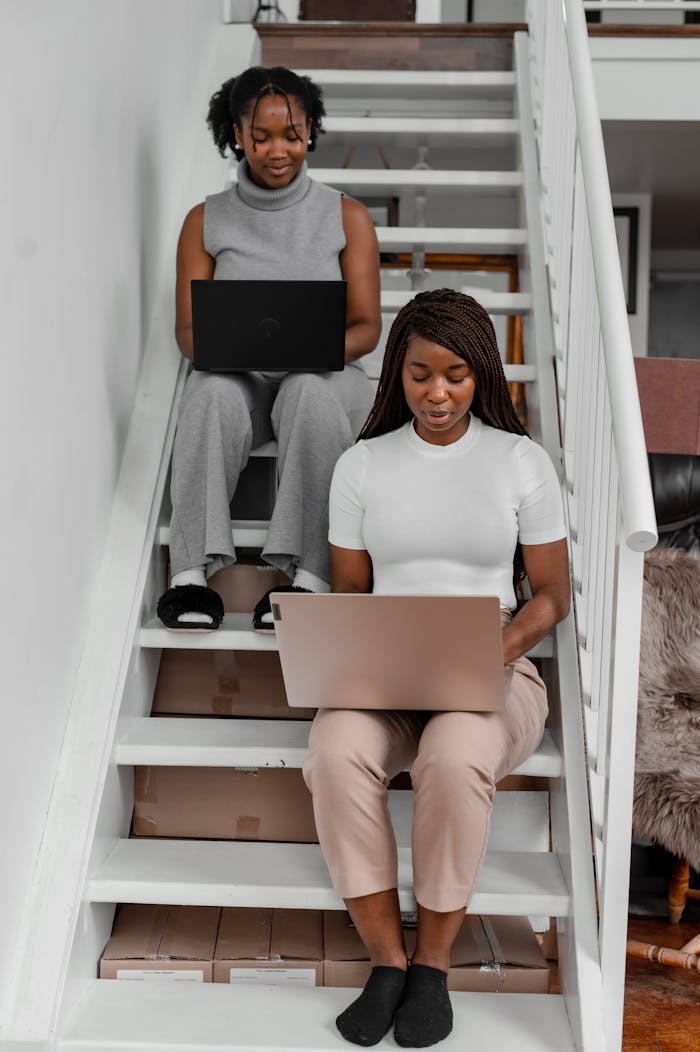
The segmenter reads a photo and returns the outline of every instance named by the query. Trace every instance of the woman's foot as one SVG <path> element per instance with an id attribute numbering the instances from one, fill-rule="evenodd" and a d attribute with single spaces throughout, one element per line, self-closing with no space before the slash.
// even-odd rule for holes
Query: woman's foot
<path id="1" fill-rule="evenodd" d="M 195 568 L 173 576 L 170 588 L 159 598 L 157 606 L 157 615 L 170 631 L 210 631 L 219 627 L 224 615 L 223 602 L 217 592 L 207 586 L 203 569 Z"/>
<path id="2" fill-rule="evenodd" d="M 348 1041 L 368 1048 L 378 1043 L 390 1028 L 397 1008 L 400 1005 L 406 979 L 406 970 L 397 967 L 376 966 L 372 970 L 369 978 L 361 994 L 336 1020 L 336 1026 L 343 1037 Z"/>
<path id="3" fill-rule="evenodd" d="M 309 589 L 292 585 L 286 585 L 273 588 L 263 595 L 256 605 L 252 615 L 252 626 L 255 631 L 271 634 L 275 633 L 274 620 L 271 607 L 271 596 L 276 593 L 287 593 L 291 592 L 302 593 L 310 593 Z"/>
<path id="4" fill-rule="evenodd" d="M 259 600 L 253 612 L 252 624 L 255 631 L 273 634 L 275 630 L 274 625 L 274 619 L 271 608 L 270 597 L 273 592 L 293 592 L 326 593 L 330 591 L 330 585 L 322 579 L 299 567 L 295 572 L 294 578 L 291 585 L 279 587 L 270 590 Z"/>
<path id="5" fill-rule="evenodd" d="M 447 972 L 422 964 L 411 964 L 408 969 L 403 997 L 394 1019 L 394 1037 L 400 1047 L 419 1048 L 431 1046 L 441 1041 L 451 1033 L 453 1022 L 453 1015 L 447 987 Z"/>

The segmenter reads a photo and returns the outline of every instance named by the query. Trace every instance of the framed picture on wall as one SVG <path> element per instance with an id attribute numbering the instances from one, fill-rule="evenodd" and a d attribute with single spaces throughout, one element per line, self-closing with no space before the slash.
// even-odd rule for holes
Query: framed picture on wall
<path id="1" fill-rule="evenodd" d="M 639 226 L 639 208 L 615 206 L 613 211 L 627 310 L 627 314 L 635 314 L 637 310 L 637 269 Z"/>

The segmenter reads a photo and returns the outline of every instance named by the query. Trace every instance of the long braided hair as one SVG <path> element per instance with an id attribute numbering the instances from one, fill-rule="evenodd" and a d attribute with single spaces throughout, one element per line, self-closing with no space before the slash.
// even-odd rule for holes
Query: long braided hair
<path id="1" fill-rule="evenodd" d="M 242 116 L 252 109 L 251 120 L 253 124 L 259 103 L 264 96 L 279 96 L 286 102 L 290 126 L 293 122 L 290 98 L 298 100 L 304 111 L 307 120 L 311 122 L 308 150 L 312 152 L 315 148 L 318 136 L 323 132 L 322 121 L 325 111 L 321 88 L 307 76 L 299 75 L 285 67 L 251 67 L 239 75 L 226 81 L 210 100 L 207 121 L 216 145 L 223 157 L 228 147 L 239 161 L 245 153 L 236 143 L 233 125 L 242 128 Z"/>
<path id="2" fill-rule="evenodd" d="M 367 439 L 395 430 L 412 418 L 404 393 L 402 379 L 402 370 L 405 353 L 412 336 L 420 336 L 449 350 L 467 362 L 475 377 L 475 392 L 470 412 L 492 427 L 520 435 L 527 434 L 513 407 L 491 319 L 483 307 L 472 297 L 450 289 L 445 288 L 434 291 L 419 293 L 399 311 L 390 330 L 374 405 L 358 438 Z"/>
<path id="3" fill-rule="evenodd" d="M 419 293 L 399 311 L 390 330 L 374 404 L 357 440 L 368 439 L 398 429 L 413 417 L 405 397 L 402 379 L 403 361 L 412 336 L 420 336 L 451 351 L 466 362 L 474 373 L 475 391 L 469 411 L 489 426 L 519 435 L 527 435 L 527 431 L 518 417 L 513 406 L 492 322 L 484 308 L 472 297 L 451 289 L 443 289 Z M 514 558 L 514 584 L 516 588 L 525 575 L 521 549 L 518 543 Z"/>

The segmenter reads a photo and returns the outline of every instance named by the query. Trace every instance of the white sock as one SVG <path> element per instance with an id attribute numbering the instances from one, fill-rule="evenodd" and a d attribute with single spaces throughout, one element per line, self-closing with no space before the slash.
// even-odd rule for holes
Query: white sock
<path id="1" fill-rule="evenodd" d="M 171 579 L 171 587 L 179 587 L 187 585 L 196 585 L 206 587 L 206 578 L 204 570 L 204 566 L 197 566 L 181 572 L 175 575 Z M 198 612 L 185 612 L 178 617 L 178 623 L 205 624 L 213 624 L 213 618 L 209 615 Z"/>
<path id="2" fill-rule="evenodd" d="M 171 581 L 171 587 L 177 587 L 189 585 L 197 585 L 206 587 L 206 579 L 204 566 L 198 566 L 183 571 L 172 576 Z"/>
<path id="3" fill-rule="evenodd" d="M 292 584 L 295 586 L 303 588 L 315 593 L 326 593 L 330 592 L 330 586 L 327 582 L 320 578 L 303 569 L 296 569 Z M 263 615 L 262 619 L 263 623 L 272 624 L 274 620 L 272 613 L 270 612 Z"/>
<path id="4" fill-rule="evenodd" d="M 304 588 L 312 592 L 319 593 L 326 593 L 330 592 L 330 584 L 324 580 L 312 574 L 305 569 L 296 569 L 292 584 L 298 587 Z"/>

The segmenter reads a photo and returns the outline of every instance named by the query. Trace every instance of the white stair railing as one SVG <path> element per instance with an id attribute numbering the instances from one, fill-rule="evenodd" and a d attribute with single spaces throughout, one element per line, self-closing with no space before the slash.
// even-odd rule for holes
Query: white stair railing
<path id="1" fill-rule="evenodd" d="M 544 235 L 549 280 L 564 458 L 567 511 L 570 525 L 581 694 L 584 708 L 599 907 L 599 936 L 607 1052 L 620 1049 L 623 1005 L 643 556 L 657 542 L 656 526 L 600 123 L 598 115 L 583 6 L 579 0 L 530 0 L 528 7 L 531 70 L 541 182 Z"/>

